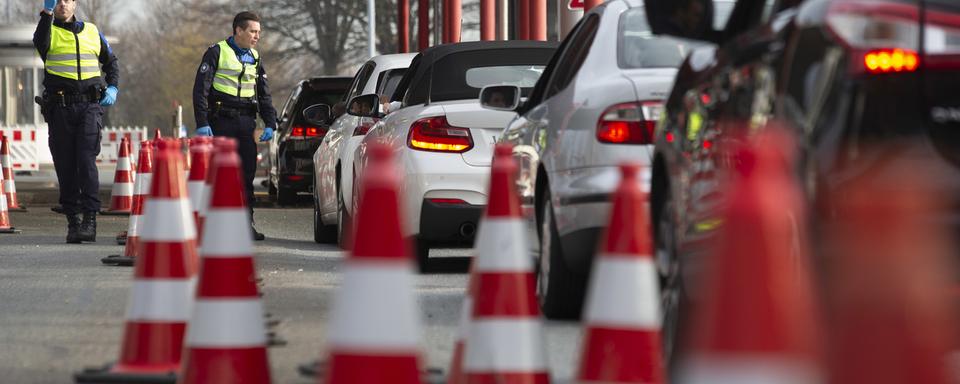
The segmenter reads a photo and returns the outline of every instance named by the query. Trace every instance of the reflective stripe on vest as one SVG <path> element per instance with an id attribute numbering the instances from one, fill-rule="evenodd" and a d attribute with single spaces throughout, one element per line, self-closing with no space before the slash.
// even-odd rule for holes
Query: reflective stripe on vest
<path id="1" fill-rule="evenodd" d="M 50 47 L 47 53 L 45 67 L 46 73 L 74 80 L 85 80 L 101 76 L 99 61 L 101 42 L 98 28 L 93 23 L 85 23 L 82 31 L 76 34 L 66 29 L 53 25 L 51 27 Z"/>
<path id="2" fill-rule="evenodd" d="M 251 98 L 255 96 L 256 80 L 258 71 L 259 53 L 254 49 L 250 49 L 253 55 L 255 60 L 254 64 L 246 64 L 241 62 L 233 48 L 225 40 L 218 42 L 220 49 L 218 65 L 213 81 L 213 88 L 218 91 L 233 96 L 237 96 L 243 98 Z"/>

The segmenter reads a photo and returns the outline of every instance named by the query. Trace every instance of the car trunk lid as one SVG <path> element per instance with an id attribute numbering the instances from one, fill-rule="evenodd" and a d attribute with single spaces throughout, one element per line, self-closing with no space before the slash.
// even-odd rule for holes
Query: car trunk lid
<path id="1" fill-rule="evenodd" d="M 469 129 L 474 145 L 470 150 L 461 154 L 465 163 L 474 166 L 491 166 L 493 151 L 496 142 L 505 127 L 515 117 L 517 113 L 506 111 L 498 111 L 483 109 L 476 100 L 443 103 L 443 107 L 446 118 L 450 125 Z"/>

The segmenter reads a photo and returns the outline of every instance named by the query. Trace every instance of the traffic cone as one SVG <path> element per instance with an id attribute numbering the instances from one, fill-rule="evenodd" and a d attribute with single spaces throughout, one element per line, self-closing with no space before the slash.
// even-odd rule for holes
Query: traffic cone
<path id="1" fill-rule="evenodd" d="M 653 257 L 648 194 L 641 190 L 638 175 L 641 165 L 624 163 L 621 167 L 622 180 L 614 193 L 610 219 L 599 254 L 592 269 L 584 317 L 585 326 L 578 380 L 583 383 L 665 383 L 662 361 L 660 332 L 662 318 L 660 307 L 659 282 Z"/>
<path id="2" fill-rule="evenodd" d="M 234 140 L 227 146 L 221 146 L 213 159 L 217 167 L 208 221 L 210 225 L 201 248 L 201 266 L 195 306 L 188 328 L 183 372 L 178 382 L 182 384 L 249 383 L 267 383 L 271 382 L 266 347 L 267 338 L 263 318 L 263 310 L 255 280 L 256 274 L 253 257 L 253 247 L 241 178 L 241 165 Z M 195 159 L 193 170 L 202 165 L 195 161 L 210 153 L 208 146 L 195 142 L 191 149 Z"/>
<path id="3" fill-rule="evenodd" d="M 20 231 L 16 230 L 11 224 L 7 206 L 7 197 L 4 191 L 4 180 L 2 172 L 0 172 L 0 233 L 19 233 Z"/>
<path id="4" fill-rule="evenodd" d="M 476 292 L 466 343 L 463 369 L 467 383 L 546 383 L 550 381 L 544 349 L 539 308 L 534 293 L 535 284 L 531 260 L 528 254 L 529 244 L 526 238 L 525 225 L 521 217 L 519 200 L 514 181 L 517 170 L 510 145 L 500 143 L 495 150 L 495 156 L 491 171 L 489 197 L 485 215 L 480 224 L 475 244 L 478 254 L 473 261 Z"/>
<path id="5" fill-rule="evenodd" d="M 802 230 L 806 222 L 800 192 L 792 177 L 791 141 L 785 132 L 770 126 L 753 139 L 751 146 L 737 150 L 738 172 L 726 194 L 729 198 L 712 253 L 705 258 L 704 278 L 698 307 L 693 308 L 690 352 L 682 357 L 678 383 L 740 383 L 747 384 L 790 383 L 820 383 L 822 378 L 818 350 L 819 330 L 806 265 L 809 261 Z"/>
<path id="6" fill-rule="evenodd" d="M 130 161 L 129 145 L 127 137 L 123 137 L 119 146 L 113 187 L 112 188 L 111 202 L 109 210 L 101 211 L 102 215 L 129 215 L 131 211 L 133 198 L 134 182 L 132 172 L 132 167 Z"/>
<path id="7" fill-rule="evenodd" d="M 390 148 L 380 142 L 369 146 L 372 160 L 361 180 L 361 199 L 357 217 L 358 225 L 365 231 L 358 231 L 354 247 L 344 265 L 343 282 L 335 297 L 328 334 L 327 346 L 330 358 L 327 371 L 321 380 L 329 384 L 352 384 L 383 383 L 420 384 L 420 343 L 418 311 L 413 290 L 414 283 L 412 249 L 408 239 L 401 233 L 400 188 L 399 172 L 394 165 Z"/>
<path id="8" fill-rule="evenodd" d="M 21 205 L 18 200 L 14 177 L 14 174 L 8 139 L 5 135 L 0 134 L 0 168 L 2 168 L 5 195 L 7 200 L 7 209 L 10 211 L 26 211 L 26 208 Z"/>
<path id="9" fill-rule="evenodd" d="M 956 382 L 956 360 L 957 338 L 956 293 L 955 232 L 941 221 L 931 220 L 952 211 L 952 200 L 933 192 L 936 184 L 950 176 L 935 174 L 936 166 L 925 167 L 911 159 L 904 173 L 891 170 L 898 161 L 890 157 L 885 169 L 877 168 L 861 175 L 830 197 L 837 214 L 827 227 L 825 243 L 836 252 L 825 254 L 826 325 L 830 354 L 828 383 L 877 384 L 921 383 L 943 384 Z"/>
<path id="10" fill-rule="evenodd" d="M 126 234 L 125 245 L 124 251 L 122 255 L 111 255 L 100 260 L 104 264 L 126 266 L 132 266 L 136 257 L 139 255 L 139 235 L 142 224 L 144 203 L 149 196 L 152 182 L 153 160 L 153 141 L 142 141 L 140 147 L 140 152 L 138 158 L 139 177 L 135 180 L 135 189 Z"/>
<path id="11" fill-rule="evenodd" d="M 195 225 L 198 231 L 198 238 L 202 244 L 203 234 L 203 223 L 201 220 L 200 211 L 206 209 L 202 207 L 210 202 L 204 197 L 206 188 L 210 162 L 213 151 L 211 141 L 205 137 L 196 137 L 191 140 L 190 147 L 190 156 L 192 159 L 192 165 L 189 172 L 188 183 L 188 189 Z M 236 142 L 230 142 L 235 152 Z"/>
<path id="12" fill-rule="evenodd" d="M 157 162 L 149 199 L 145 201 L 139 260 L 135 265 L 133 290 L 127 312 L 127 320 L 119 362 L 102 371 L 81 373 L 75 376 L 77 383 L 123 382 L 130 383 L 163 381 L 173 382 L 179 369 L 184 336 L 192 305 L 198 261 L 195 245 L 195 230 L 183 180 L 183 161 L 177 140 L 161 139 L 158 145 L 156 157 Z"/>
<path id="13" fill-rule="evenodd" d="M 449 384 L 466 384 L 466 379 L 463 370 L 463 364 L 465 348 L 470 325 L 474 299 L 473 298 L 476 294 L 476 278 L 471 267 L 471 270 L 464 299 L 461 306 L 460 318 L 455 341 L 453 355 L 451 361 L 447 382 Z"/>

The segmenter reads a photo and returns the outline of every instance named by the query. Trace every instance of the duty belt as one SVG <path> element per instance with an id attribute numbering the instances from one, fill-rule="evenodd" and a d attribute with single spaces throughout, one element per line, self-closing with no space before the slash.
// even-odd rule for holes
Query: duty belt
<path id="1" fill-rule="evenodd" d="M 68 93 L 62 90 L 44 94 L 45 101 L 59 104 L 63 106 L 69 104 L 88 103 L 99 102 L 99 88 L 87 93 Z"/>
<path id="2" fill-rule="evenodd" d="M 222 102 L 215 102 L 214 109 L 214 113 L 221 116 L 233 117 L 244 116 L 256 116 L 257 111 L 255 105 L 248 108 L 236 108 L 222 105 Z"/>

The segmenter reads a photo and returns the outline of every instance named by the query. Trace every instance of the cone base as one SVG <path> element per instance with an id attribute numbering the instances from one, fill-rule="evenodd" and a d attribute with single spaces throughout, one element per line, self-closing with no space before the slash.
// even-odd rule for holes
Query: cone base
<path id="1" fill-rule="evenodd" d="M 133 266 L 135 260 L 133 257 L 118 255 L 111 255 L 101 259 L 101 263 L 105 265 L 120 266 Z"/>
<path id="2" fill-rule="evenodd" d="M 9 227 L 11 228 L 0 228 L 0 234 L 19 234 L 22 232 L 14 227 Z"/>
<path id="3" fill-rule="evenodd" d="M 157 373 L 153 374 L 141 373 L 128 373 L 110 372 L 113 368 L 113 364 L 108 364 L 101 368 L 88 368 L 83 371 L 74 374 L 74 382 L 78 384 L 110 384 L 114 383 L 149 384 L 175 384 L 177 380 L 176 374 L 172 372 L 168 373 Z"/>
<path id="4" fill-rule="evenodd" d="M 8 207 L 8 212 L 26 212 L 28 211 L 26 207 L 21 205 L 22 206 L 14 207 Z"/>
<path id="5" fill-rule="evenodd" d="M 130 210 L 123 211 L 125 210 L 101 210 L 99 215 L 114 216 L 128 216 L 132 213 L 131 212 Z"/>

